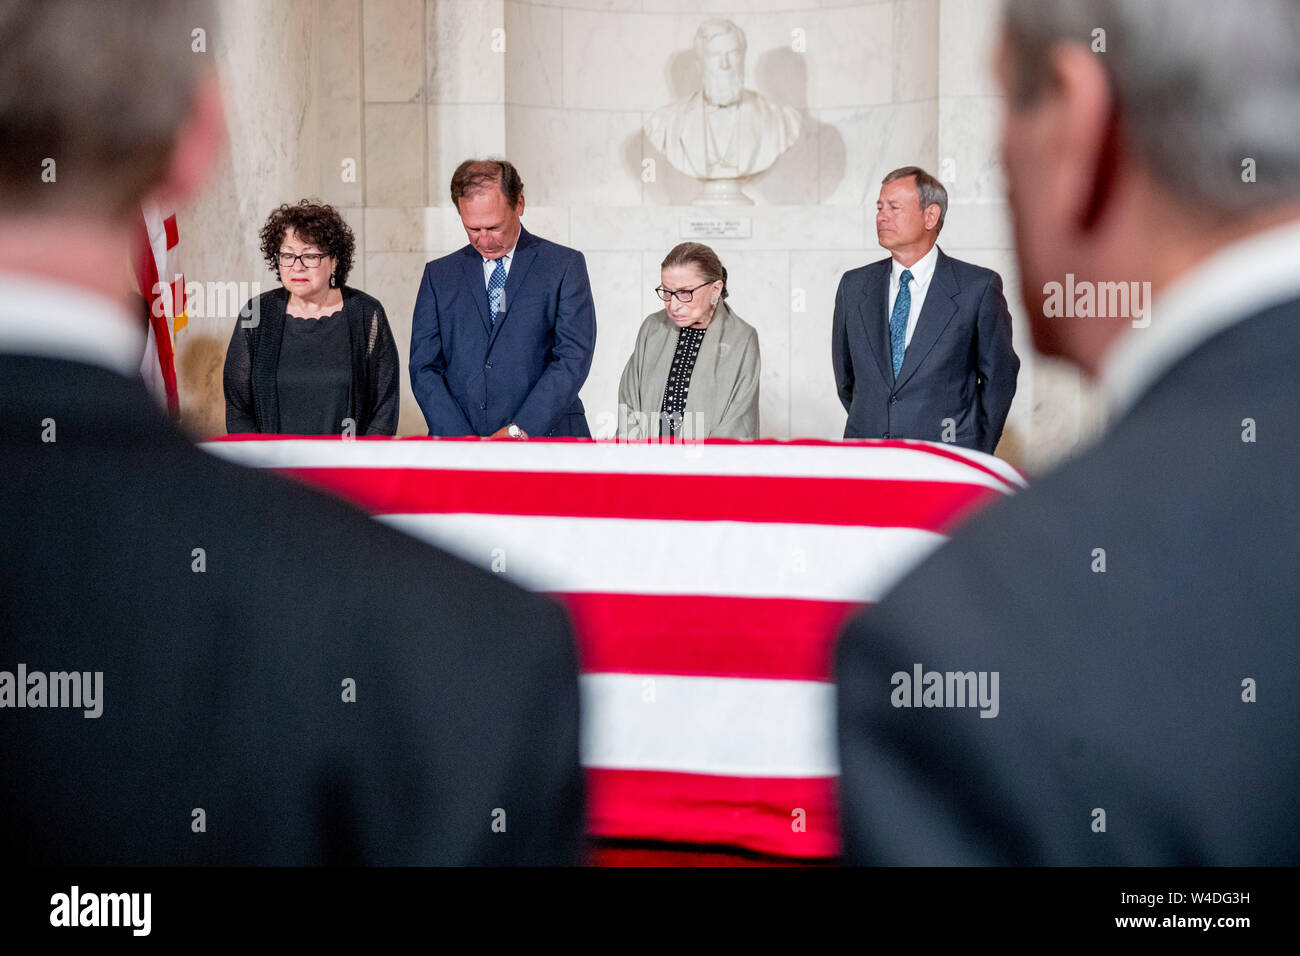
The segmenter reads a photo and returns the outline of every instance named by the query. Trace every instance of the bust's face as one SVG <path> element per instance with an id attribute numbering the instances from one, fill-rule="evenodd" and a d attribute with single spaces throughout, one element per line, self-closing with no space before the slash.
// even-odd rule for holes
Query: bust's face
<path id="1" fill-rule="evenodd" d="M 738 37 L 730 32 L 724 32 L 713 37 L 705 43 L 698 61 L 703 76 L 705 98 L 711 104 L 721 106 L 733 105 L 740 100 L 743 88 L 744 54 Z"/>

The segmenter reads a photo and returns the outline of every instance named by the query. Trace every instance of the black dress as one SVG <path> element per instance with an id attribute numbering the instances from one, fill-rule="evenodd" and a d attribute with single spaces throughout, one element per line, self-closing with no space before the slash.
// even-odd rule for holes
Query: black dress
<path id="1" fill-rule="evenodd" d="M 280 351 L 285 340 L 297 334 L 284 331 L 290 322 L 300 323 L 297 330 L 322 332 L 324 328 L 305 327 L 307 322 L 341 323 L 348 331 L 351 368 L 350 404 L 346 415 L 329 415 L 325 432 L 338 434 L 342 427 L 334 421 L 348 416 L 356 420 L 356 435 L 395 435 L 398 421 L 400 372 L 398 351 L 381 302 L 361 291 L 344 285 L 342 312 L 321 320 L 305 320 L 288 315 L 289 291 L 283 288 L 270 289 L 246 303 L 232 334 L 222 375 L 226 404 L 226 424 L 228 433 L 280 433 L 288 430 L 281 420 L 277 380 L 282 362 Z M 257 316 L 256 321 L 245 321 L 243 316 Z M 326 330 L 342 337 L 338 329 Z M 322 431 L 312 420 L 313 431 Z"/>
<path id="2" fill-rule="evenodd" d="M 660 437 L 676 437 L 681 433 L 689 386 L 696 360 L 707 329 L 681 328 L 665 388 L 660 417 Z"/>
<path id="3" fill-rule="evenodd" d="M 352 380 L 350 337 L 343 310 L 313 320 L 286 314 L 276 379 L 281 433 L 310 435 L 339 434 L 343 431 L 343 421 L 349 415 Z"/>

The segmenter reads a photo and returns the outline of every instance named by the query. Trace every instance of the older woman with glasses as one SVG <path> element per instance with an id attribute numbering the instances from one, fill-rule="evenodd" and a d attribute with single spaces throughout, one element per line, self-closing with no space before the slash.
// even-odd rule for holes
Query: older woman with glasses
<path id="1" fill-rule="evenodd" d="M 638 333 L 634 350 L 624 369 L 619 388 L 619 438 L 680 440 L 724 437 L 749 440 L 758 439 L 760 358 L 757 332 L 728 307 L 727 272 L 712 249 L 704 244 L 689 242 L 676 245 L 661 264 L 661 285 L 654 290 L 667 307 L 646 317 Z"/>
<path id="2" fill-rule="evenodd" d="M 284 204 L 272 212 L 260 234 L 262 255 L 283 284 L 247 303 L 229 344 L 224 371 L 227 431 L 231 433 L 333 434 L 394 435 L 398 425 L 399 354 L 383 307 L 376 299 L 346 284 L 354 253 L 354 234 L 334 207 L 305 200 L 296 205 Z"/>

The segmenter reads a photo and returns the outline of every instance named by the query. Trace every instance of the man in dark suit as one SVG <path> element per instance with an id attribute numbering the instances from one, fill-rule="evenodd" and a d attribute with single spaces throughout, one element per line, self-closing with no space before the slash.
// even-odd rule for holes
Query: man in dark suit
<path id="1" fill-rule="evenodd" d="M 590 369 L 596 334 L 594 307 L 584 257 L 580 252 L 530 234 L 519 221 L 525 205 L 522 180 L 509 162 L 466 160 L 455 170 L 450 193 L 470 241 L 464 248 L 427 264 L 417 297 L 412 326 L 410 373 L 413 390 L 433 436 L 554 437 L 591 437 L 579 391 Z"/>
<path id="2" fill-rule="evenodd" d="M 946 215 L 947 195 L 943 184 L 920 168 L 911 166 L 892 171 L 883 181 L 877 204 L 876 227 L 880 244 L 891 252 L 890 258 L 844 273 L 837 291 L 833 316 L 832 359 L 838 394 L 848 414 L 844 435 L 845 439 L 906 438 L 948 442 L 990 453 L 996 450 L 1016 387 L 1019 360 L 1012 348 L 1012 325 L 997 272 L 947 257 L 936 245 Z"/>
<path id="3" fill-rule="evenodd" d="M 1101 382 L 1112 409 L 1110 429 L 1093 447 L 971 522 L 877 606 L 850 622 L 837 651 L 845 856 L 856 863 L 967 864 L 1296 865 L 1300 860 L 1294 801 L 1300 788 L 1299 513 L 1293 494 L 1300 463 L 1300 150 L 1289 111 L 1300 96 L 1295 60 L 1300 10 L 1291 0 L 1256 0 L 1243 10 L 1204 7 L 1191 19 L 1176 0 L 1055 4 L 1010 0 L 997 70 L 1009 100 L 1002 143 L 1024 295 L 1038 349 L 1070 360 Z M 1240 150 L 1249 143 L 1261 177 L 1244 176 Z M 1103 58 L 1088 47 L 1100 27 L 1112 42 Z M 971 674 L 991 705 L 971 707 L 969 678 Z M 1068 284 L 1080 298 L 1063 311 L 1058 296 Z M 1168 38 L 1171 21 L 1184 28 L 1176 45 Z"/>
<path id="4" fill-rule="evenodd" d="M 0 472 L 0 842 L 9 865 L 577 863 L 583 840 L 583 789 L 578 757 L 578 690 L 574 645 L 559 606 L 381 525 L 341 502 L 275 476 L 233 466 L 195 448 L 160 412 L 139 380 L 141 333 L 125 284 L 132 219 L 146 195 L 172 205 L 192 195 L 222 150 L 221 100 L 214 73 L 177 38 L 216 24 L 207 3 L 0 1 L 0 129 L 23 134 L 0 137 Z M 35 176 L 41 156 L 58 157 L 57 184 Z M 84 109 L 90 90 L 113 108 Z"/>

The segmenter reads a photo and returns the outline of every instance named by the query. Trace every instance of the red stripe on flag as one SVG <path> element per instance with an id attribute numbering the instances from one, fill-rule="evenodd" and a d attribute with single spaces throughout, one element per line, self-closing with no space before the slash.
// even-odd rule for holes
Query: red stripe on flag
<path id="1" fill-rule="evenodd" d="M 151 318 L 167 400 L 169 417 L 175 420 L 179 419 L 179 400 L 170 332 L 166 316 L 154 315 L 151 308 Z"/>
<path id="2" fill-rule="evenodd" d="M 924 453 L 954 461 L 981 472 L 997 480 L 1011 493 L 1021 491 L 1021 487 L 992 468 L 951 450 L 929 443 L 907 440 L 883 440 L 870 443 L 883 447 L 896 447 Z"/>
<path id="3" fill-rule="evenodd" d="M 961 463 L 996 480 L 1010 493 L 1018 493 L 1024 487 L 991 467 L 952 451 L 928 442 L 898 439 L 836 440 L 814 439 L 768 439 L 746 440 L 711 438 L 697 441 L 696 445 L 713 446 L 735 445 L 792 447 L 807 446 L 850 448 L 897 448 L 930 455 Z M 204 438 L 204 442 L 233 441 L 281 441 L 287 439 L 328 442 L 353 441 L 393 441 L 388 436 L 356 436 L 350 439 L 343 439 L 339 436 L 268 434 L 243 434 L 229 435 L 223 434 Z M 654 440 L 640 440 L 633 442 L 600 439 L 561 437 L 539 437 L 528 440 L 533 444 L 555 444 L 559 443 L 607 445 L 614 444 L 653 444 Z M 401 438 L 403 442 L 433 442 L 486 441 L 492 439 L 471 435 L 461 436 L 409 436 Z M 1027 481 L 1028 475 L 1005 462 L 1001 465 Z"/>
<path id="4" fill-rule="evenodd" d="M 835 778 L 752 778 L 664 772 L 588 768 L 588 831 L 595 836 L 716 845 L 720 843 L 738 845 L 763 853 L 808 859 L 836 857 L 840 852 L 835 804 Z M 801 819 L 806 829 L 797 831 L 792 824 Z"/>
<path id="5" fill-rule="evenodd" d="M 153 257 L 146 224 L 142 213 L 136 223 L 134 270 L 138 288 L 141 296 L 152 306 L 154 298 L 153 290 L 157 280 L 156 262 Z"/>
<path id="6" fill-rule="evenodd" d="M 696 676 L 831 681 L 833 642 L 848 618 L 867 604 L 793 599 L 590 593 L 555 593 L 570 612 L 578 640 L 582 671 Z"/>
<path id="7" fill-rule="evenodd" d="M 913 480 L 763 476 L 692 476 L 683 478 L 661 475 L 392 468 L 287 468 L 281 472 L 342 496 L 375 514 L 476 513 L 674 520 L 772 522 L 854 526 L 903 527 L 942 532 L 1000 493 L 983 485 Z M 689 488 L 689 495 L 670 491 L 674 480 Z"/>
<path id="8" fill-rule="evenodd" d="M 166 238 L 166 248 L 169 250 L 177 246 L 178 242 L 178 229 L 176 217 L 174 214 L 165 219 L 163 224 Z"/>
<path id="9" fill-rule="evenodd" d="M 136 273 L 141 286 L 140 291 L 150 308 L 150 319 L 154 332 L 154 337 L 166 395 L 169 416 L 174 420 L 179 419 L 179 400 L 170 332 L 166 315 L 160 315 L 154 290 L 159 281 L 156 262 L 153 255 L 142 211 L 137 221 L 137 240 L 140 252 L 137 258 Z"/>
<path id="10" fill-rule="evenodd" d="M 750 851 L 717 846 L 688 849 L 680 845 L 660 841 L 640 842 L 630 845 L 616 839 L 602 838 L 596 841 L 585 864 L 598 867 L 826 867 L 834 865 L 834 860 L 822 859 L 803 860 L 771 855 L 755 855 Z"/>

